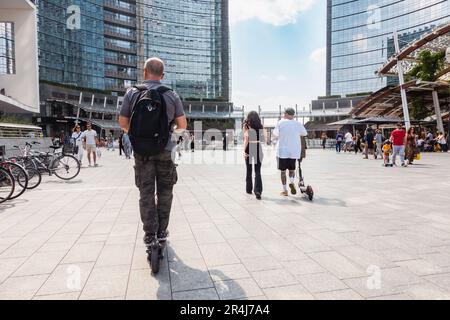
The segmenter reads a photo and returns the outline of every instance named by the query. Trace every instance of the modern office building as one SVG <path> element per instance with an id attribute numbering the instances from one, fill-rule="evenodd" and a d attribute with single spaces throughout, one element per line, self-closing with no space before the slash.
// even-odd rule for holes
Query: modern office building
<path id="1" fill-rule="evenodd" d="M 39 112 L 38 68 L 37 53 L 36 8 L 33 2 L 26 0 L 0 0 L 0 117 L 4 113 L 18 115 L 35 113 Z"/>
<path id="2" fill-rule="evenodd" d="M 129 87 L 142 80 L 144 62 L 148 57 L 157 56 L 167 62 L 164 83 L 177 91 L 182 99 L 190 119 L 200 119 L 210 112 L 210 117 L 231 121 L 233 110 L 230 100 L 230 55 L 228 13 L 228 0 L 213 0 L 209 1 L 187 0 L 37 0 L 38 13 L 39 69 L 42 112 L 36 119 L 37 123 L 46 127 L 47 134 L 69 129 L 73 124 L 74 119 L 91 120 L 99 127 L 107 130 L 118 129 L 116 120 L 122 96 Z"/>
<path id="3" fill-rule="evenodd" d="M 212 0 L 208 1 L 188 0 L 142 0 L 140 16 L 145 18 L 139 20 L 140 26 L 140 37 L 143 42 L 143 57 L 159 56 L 167 63 L 167 70 L 164 81 L 173 88 L 185 99 L 203 99 L 229 101 L 230 97 L 230 56 L 228 14 L 228 0 Z"/>
<path id="4" fill-rule="evenodd" d="M 398 32 L 400 47 L 404 46 L 428 32 L 433 28 L 450 21 L 450 3 L 446 0 L 404 0 L 400 1 L 386 0 L 327 0 L 327 89 L 327 95 L 345 95 L 349 94 L 373 92 L 389 84 L 392 84 L 398 80 L 378 77 L 374 72 L 395 52 L 393 38 L 393 31 Z"/>

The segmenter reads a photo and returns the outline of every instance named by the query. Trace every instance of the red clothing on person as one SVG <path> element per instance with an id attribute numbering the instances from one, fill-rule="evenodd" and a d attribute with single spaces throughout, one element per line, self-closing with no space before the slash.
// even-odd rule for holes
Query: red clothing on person
<path id="1" fill-rule="evenodd" d="M 406 131 L 401 129 L 397 129 L 393 131 L 391 135 L 391 139 L 393 140 L 393 145 L 396 146 L 403 146 L 405 141 L 404 140 L 406 135 Z"/>

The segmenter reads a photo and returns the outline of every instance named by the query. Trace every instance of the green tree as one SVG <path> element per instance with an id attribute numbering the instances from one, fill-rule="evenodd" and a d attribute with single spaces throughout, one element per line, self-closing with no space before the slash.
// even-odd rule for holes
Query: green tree
<path id="1" fill-rule="evenodd" d="M 445 51 L 433 52 L 425 50 L 420 52 L 417 58 L 418 62 L 411 70 L 408 74 L 409 76 L 426 81 L 433 81 L 437 80 L 437 76 L 439 72 L 443 70 L 445 66 Z"/>
<path id="2" fill-rule="evenodd" d="M 445 51 L 433 52 L 425 50 L 420 52 L 417 58 L 418 62 L 411 70 L 408 74 L 408 78 L 412 78 L 419 79 L 425 81 L 436 81 L 439 73 L 444 69 L 445 65 Z M 423 119 L 430 115 L 432 112 L 426 108 L 424 103 L 424 99 L 417 97 L 413 97 L 410 109 L 411 115 L 413 119 Z"/>

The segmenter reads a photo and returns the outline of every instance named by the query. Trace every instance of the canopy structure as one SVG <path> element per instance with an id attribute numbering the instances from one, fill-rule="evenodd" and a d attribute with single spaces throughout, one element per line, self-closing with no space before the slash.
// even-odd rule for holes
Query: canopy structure
<path id="1" fill-rule="evenodd" d="M 419 80 L 411 80 L 405 83 L 402 76 L 412 70 L 417 64 L 419 54 L 425 50 L 436 52 L 447 51 L 450 46 L 450 23 L 437 27 L 413 42 L 400 49 L 380 68 L 375 72 L 381 77 L 399 77 L 400 86 L 388 86 L 381 89 L 359 103 L 357 107 L 350 113 L 351 116 L 370 117 L 376 116 L 393 117 L 403 118 L 406 124 L 411 123 L 409 114 L 412 108 L 412 102 L 416 103 L 422 103 L 421 107 L 425 108 L 431 111 L 434 110 L 437 120 L 437 126 L 440 131 L 444 131 L 444 127 L 442 119 L 442 106 L 448 109 L 449 101 L 450 59 L 447 59 L 443 68 L 436 78 L 437 80 L 433 82 L 427 82 Z M 395 32 L 393 37 L 394 43 L 398 48 L 398 36 Z"/>
<path id="2" fill-rule="evenodd" d="M 401 94 L 401 86 L 388 86 L 381 89 L 364 99 L 354 108 L 350 114 L 353 117 L 361 117 L 365 118 L 376 117 L 397 118 L 401 120 L 403 118 L 403 114 Z M 409 97 L 418 97 L 425 108 L 436 111 L 436 106 L 448 106 L 450 104 L 449 83 L 444 81 L 432 82 L 425 82 L 418 80 L 413 80 L 406 83 L 403 87 L 406 91 Z M 434 91 L 438 95 L 433 95 Z M 412 102 L 410 98 L 410 103 Z"/>

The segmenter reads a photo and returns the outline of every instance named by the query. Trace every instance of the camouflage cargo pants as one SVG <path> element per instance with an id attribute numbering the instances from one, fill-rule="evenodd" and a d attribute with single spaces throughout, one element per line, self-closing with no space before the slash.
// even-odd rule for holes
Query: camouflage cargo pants
<path id="1" fill-rule="evenodd" d="M 171 151 L 166 151 L 160 155 L 144 158 L 135 154 L 135 182 L 140 191 L 140 213 L 146 234 L 154 234 L 166 231 L 168 227 L 173 198 L 173 188 L 176 183 L 178 178 L 175 164 L 172 160 Z"/>

